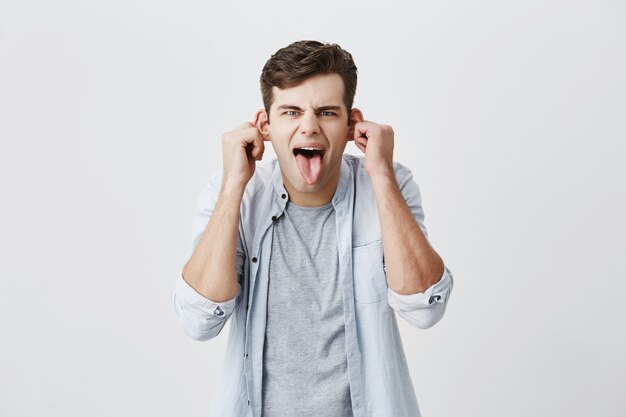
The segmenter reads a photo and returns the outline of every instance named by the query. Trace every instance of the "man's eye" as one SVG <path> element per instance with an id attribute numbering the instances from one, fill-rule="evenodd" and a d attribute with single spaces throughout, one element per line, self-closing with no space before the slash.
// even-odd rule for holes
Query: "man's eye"
<path id="1" fill-rule="evenodd" d="M 297 115 L 297 111 L 291 110 L 289 110 L 284 113 L 288 116 L 295 116 Z"/>
<path id="2" fill-rule="evenodd" d="M 335 113 L 331 111 L 323 111 L 319 113 L 321 114 L 320 115 L 328 117 L 328 116 L 332 116 L 336 114 Z"/>

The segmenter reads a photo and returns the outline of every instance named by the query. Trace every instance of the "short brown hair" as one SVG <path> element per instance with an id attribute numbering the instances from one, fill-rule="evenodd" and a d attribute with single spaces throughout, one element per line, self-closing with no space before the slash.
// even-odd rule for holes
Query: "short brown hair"
<path id="1" fill-rule="evenodd" d="M 274 86 L 281 89 L 297 86 L 314 75 L 336 73 L 342 77 L 344 88 L 344 103 L 349 114 L 352 108 L 357 82 L 357 68 L 350 53 L 346 51 L 336 44 L 329 44 L 311 40 L 298 41 L 278 50 L 266 63 L 263 68 L 260 80 L 262 97 L 265 109 L 268 114 L 273 100 L 273 94 L 272 90 Z"/>

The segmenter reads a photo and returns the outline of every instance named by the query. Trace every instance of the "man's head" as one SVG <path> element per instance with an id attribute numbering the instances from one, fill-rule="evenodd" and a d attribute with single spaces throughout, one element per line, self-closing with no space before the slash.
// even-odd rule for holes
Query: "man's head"
<path id="1" fill-rule="evenodd" d="M 284 184 L 293 202 L 302 205 L 319 205 L 329 202 L 334 194 L 339 179 L 342 157 L 347 142 L 353 139 L 355 123 L 364 120 L 360 110 L 352 107 L 356 84 L 356 67 L 350 54 L 336 45 L 329 45 L 314 41 L 299 41 L 277 51 L 265 65 L 261 77 L 261 87 L 265 108 L 257 112 L 255 124 L 265 139 L 271 141 L 279 162 Z"/>
<path id="2" fill-rule="evenodd" d="M 299 85 L 307 79 L 317 75 L 337 73 L 343 81 L 343 102 L 348 113 L 352 107 L 357 84 L 357 68 L 350 53 L 346 51 L 336 44 L 326 44 L 312 40 L 298 41 L 278 50 L 265 64 L 260 78 L 261 90 L 264 106 L 268 116 L 274 99 L 273 87 L 283 89 Z"/>

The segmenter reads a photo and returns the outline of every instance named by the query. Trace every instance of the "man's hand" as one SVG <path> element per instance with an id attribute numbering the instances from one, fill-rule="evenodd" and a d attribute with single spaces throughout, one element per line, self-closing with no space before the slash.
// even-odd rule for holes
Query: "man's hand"
<path id="1" fill-rule="evenodd" d="M 223 184 L 231 185 L 237 187 L 245 187 L 248 182 L 254 174 L 256 162 L 262 159 L 264 151 L 264 146 L 263 137 L 253 123 L 246 122 L 234 130 L 224 134 L 222 138 L 223 174 Z"/>
<path id="2" fill-rule="evenodd" d="M 370 176 L 380 174 L 388 173 L 393 173 L 393 162 L 394 132 L 391 126 L 387 125 L 383 125 L 368 121 L 363 121 L 355 124 L 354 133 L 354 140 L 357 147 L 365 153 L 365 167 L 366 171 Z"/>

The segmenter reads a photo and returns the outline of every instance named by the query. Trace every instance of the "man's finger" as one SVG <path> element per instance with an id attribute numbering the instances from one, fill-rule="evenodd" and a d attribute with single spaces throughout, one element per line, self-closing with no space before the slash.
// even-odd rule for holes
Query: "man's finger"
<path id="1" fill-rule="evenodd" d="M 256 135 L 252 143 L 253 148 L 252 151 L 252 157 L 256 160 L 261 160 L 264 152 L 264 144 L 263 139 L 258 131 L 256 131 Z"/>
<path id="2" fill-rule="evenodd" d="M 365 153 L 366 146 L 367 142 L 367 140 L 362 138 L 356 138 L 354 142 L 357 147 L 363 152 Z"/>
<path id="3" fill-rule="evenodd" d="M 363 126 L 359 126 L 359 124 L 358 123 L 355 127 L 354 132 L 354 139 L 356 140 L 360 138 L 364 138 L 367 139 L 367 133 L 368 129 L 367 128 Z"/>
<path id="4" fill-rule="evenodd" d="M 242 130 L 236 134 L 243 140 L 246 144 L 250 144 L 252 143 L 259 137 L 259 133 L 257 129 L 248 125 L 249 126 L 244 129 L 240 129 Z"/>

